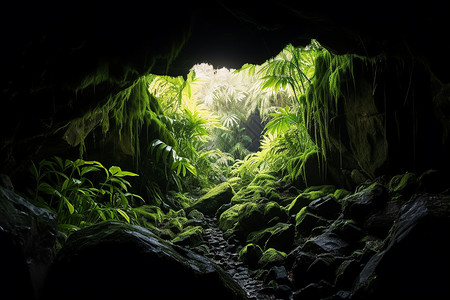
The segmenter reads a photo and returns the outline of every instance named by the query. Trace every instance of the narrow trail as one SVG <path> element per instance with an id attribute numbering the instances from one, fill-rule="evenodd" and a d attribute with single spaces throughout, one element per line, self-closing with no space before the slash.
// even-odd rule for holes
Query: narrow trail
<path id="1" fill-rule="evenodd" d="M 242 288 L 246 291 L 248 299 L 263 300 L 267 300 L 274 299 L 273 294 L 273 288 L 266 286 L 263 281 L 256 279 L 251 275 L 251 271 L 242 262 L 238 260 L 238 255 L 236 251 L 236 245 L 228 243 L 224 238 L 222 232 L 218 227 L 218 222 L 216 218 L 211 218 L 205 217 L 205 221 L 208 226 L 204 233 L 204 239 L 209 247 L 210 251 L 206 256 L 217 264 L 235 279 Z"/>

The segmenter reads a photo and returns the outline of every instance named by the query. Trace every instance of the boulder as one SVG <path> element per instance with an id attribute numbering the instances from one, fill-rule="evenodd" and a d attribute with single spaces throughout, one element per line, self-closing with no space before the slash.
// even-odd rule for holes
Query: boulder
<path id="1" fill-rule="evenodd" d="M 239 228 L 242 232 L 245 237 L 249 233 L 262 228 L 266 225 L 265 220 L 264 210 L 265 206 L 264 205 L 252 202 L 244 203 L 239 212 L 238 220 L 239 224 Z"/>
<path id="2" fill-rule="evenodd" d="M 348 219 L 352 219 L 358 222 L 362 223 L 366 219 L 368 215 L 379 209 L 383 207 L 387 200 L 387 192 L 384 186 L 378 183 L 373 183 L 373 184 L 362 190 L 349 196 L 343 199 L 343 207 L 342 205 L 344 216 Z"/>
<path id="3" fill-rule="evenodd" d="M 172 241 L 172 243 L 182 246 L 187 246 L 194 247 L 198 246 L 204 242 L 203 237 L 204 229 L 200 226 L 189 226 L 185 228 L 184 228 L 182 232 L 177 235 Z"/>
<path id="4" fill-rule="evenodd" d="M 450 299 L 450 275 L 449 271 L 450 267 L 450 245 L 448 241 L 450 234 L 450 196 L 423 194 L 416 194 L 401 208 L 399 217 L 391 230 L 391 234 L 386 240 L 385 244 L 381 251 L 370 259 L 360 273 L 355 283 L 353 291 L 355 299 L 382 299 L 386 297 L 400 299 Z"/>
<path id="5" fill-rule="evenodd" d="M 208 299 L 247 299 L 245 293 L 232 277 L 211 261 L 195 253 L 164 241 L 151 232 L 139 226 L 115 222 L 104 222 L 78 231 L 71 235 L 59 253 L 54 264 L 51 269 L 43 299 L 60 299 L 63 294 L 66 299 Z"/>
<path id="6" fill-rule="evenodd" d="M 262 256 L 259 261 L 258 263 L 261 268 L 269 269 L 274 266 L 279 265 L 281 265 L 284 261 L 286 257 L 286 253 L 277 250 L 273 248 L 269 248 L 263 252 Z"/>
<path id="7" fill-rule="evenodd" d="M 263 252 L 260 246 L 256 245 L 257 244 L 250 243 L 243 247 L 239 252 L 238 259 L 243 262 L 247 264 L 249 268 L 253 269 L 257 268 L 259 259 L 262 257 Z"/>
<path id="8" fill-rule="evenodd" d="M 59 235 L 57 228 L 57 223 L 56 216 L 46 209 L 35 206 L 17 194 L 10 188 L 0 187 L 0 283 L 0 299 L 31 299 L 38 298 L 41 292 L 49 267 L 53 260 L 56 252 L 57 239 Z"/>
<path id="9" fill-rule="evenodd" d="M 327 221 L 319 216 L 313 214 L 308 211 L 307 207 L 304 207 L 296 216 L 296 231 L 300 234 L 304 236 L 306 236 L 310 235 L 312 230 L 316 227 L 323 226 L 327 224 Z"/>
<path id="10" fill-rule="evenodd" d="M 322 234 L 307 241 L 303 246 L 303 251 L 311 252 L 317 254 L 324 253 L 328 253 L 336 255 L 344 255 L 349 254 L 350 246 L 348 243 L 335 234 L 330 232 L 326 232 Z"/>
<path id="11" fill-rule="evenodd" d="M 220 215 L 219 220 L 219 227 L 222 231 L 226 231 L 231 229 L 238 223 L 239 217 L 239 213 L 244 204 L 236 204 L 227 209 Z"/>
<path id="12" fill-rule="evenodd" d="M 329 196 L 325 196 L 317 199 L 313 201 L 308 205 L 308 209 L 314 214 L 318 215 L 326 219 L 331 219 L 329 220 L 335 219 L 338 217 L 341 212 L 342 208 L 340 203 L 336 201 L 334 197 Z"/>
<path id="13" fill-rule="evenodd" d="M 206 194 L 201 197 L 190 207 L 186 209 L 189 212 L 195 209 L 206 215 L 210 216 L 214 216 L 216 212 L 221 206 L 225 204 L 230 203 L 231 199 L 233 196 L 233 189 L 229 182 L 224 182 L 210 189 Z"/>
<path id="14" fill-rule="evenodd" d="M 295 233 L 295 228 L 292 224 L 282 223 L 281 222 L 274 225 L 274 226 L 250 233 L 247 238 L 247 242 L 255 243 L 259 245 L 265 249 L 271 248 L 275 248 L 283 251 L 287 251 L 291 249 L 294 241 Z"/>

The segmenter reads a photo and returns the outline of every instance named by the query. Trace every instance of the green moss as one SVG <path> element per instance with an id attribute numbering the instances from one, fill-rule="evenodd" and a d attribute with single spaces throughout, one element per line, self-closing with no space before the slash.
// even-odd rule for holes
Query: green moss
<path id="1" fill-rule="evenodd" d="M 329 194 L 333 194 L 335 192 L 336 188 L 334 185 L 321 185 L 319 186 L 313 186 L 309 187 L 304 190 L 304 193 L 316 192 L 320 192 L 325 196 Z"/>
<path id="2" fill-rule="evenodd" d="M 214 215 L 216 212 L 222 205 L 230 202 L 233 196 L 233 192 L 232 187 L 228 182 L 223 182 L 215 187 L 211 188 L 208 192 L 197 200 L 191 207 L 191 209 L 196 209 L 204 214 L 209 215 Z"/>
<path id="3" fill-rule="evenodd" d="M 203 213 L 202 213 L 197 210 L 192 210 L 190 213 L 189 211 L 188 218 L 193 219 L 201 220 L 205 218 L 204 217 Z"/>
<path id="4" fill-rule="evenodd" d="M 256 244 L 264 248 L 268 239 L 273 235 L 281 232 L 286 230 L 290 225 L 290 224 L 280 222 L 275 225 L 271 227 L 256 231 L 249 234 L 247 238 L 247 242 Z"/>
<path id="5" fill-rule="evenodd" d="M 234 227 L 238 222 L 240 209 L 242 208 L 244 204 L 236 204 L 231 207 L 222 213 L 219 218 L 219 227 L 222 231 L 226 231 L 234 228 Z"/>
<path id="6" fill-rule="evenodd" d="M 171 241 L 175 244 L 176 244 L 184 246 L 188 245 L 192 247 L 194 247 L 199 246 L 202 242 L 203 244 L 203 235 L 204 231 L 202 227 L 200 226 L 188 226 L 181 232 Z"/>
<path id="7" fill-rule="evenodd" d="M 340 200 L 351 194 L 351 192 L 345 189 L 337 189 L 334 193 L 334 197 L 336 200 Z"/>
<path id="8" fill-rule="evenodd" d="M 251 268 L 255 268 L 258 266 L 258 262 L 262 256 L 263 252 L 260 246 L 252 243 L 251 243 L 249 244 L 248 244 L 240 250 L 238 257 L 239 261 L 241 261 L 245 263 Z"/>
<path id="9" fill-rule="evenodd" d="M 392 193 L 406 193 L 411 190 L 415 184 L 417 180 L 416 174 L 415 173 L 407 172 L 407 173 L 400 175 L 394 176 L 390 181 L 388 185 L 389 192 Z"/>
<path id="10" fill-rule="evenodd" d="M 252 202 L 248 202 L 243 204 L 243 205 L 239 211 L 238 220 L 239 224 L 239 228 L 242 230 L 245 235 L 253 231 L 263 228 L 265 225 L 264 206 L 263 204 L 259 204 Z"/>
<path id="11" fill-rule="evenodd" d="M 270 248 L 263 252 L 263 253 L 258 263 L 259 266 L 263 268 L 269 268 L 274 265 L 279 264 L 283 262 L 286 256 L 286 252 L 279 251 L 273 248 Z"/>
<path id="12" fill-rule="evenodd" d="M 132 210 L 137 214 L 137 215 L 140 220 L 147 224 L 150 224 L 156 226 L 160 225 L 163 220 L 164 216 L 164 214 L 160 208 L 156 206 L 149 205 L 145 205 L 143 206 L 137 207 Z"/>
<path id="13" fill-rule="evenodd" d="M 286 221 L 288 216 L 287 211 L 276 202 L 270 202 L 265 205 L 264 210 L 265 221 L 269 224 L 271 221 L 275 219 L 282 222 Z"/>
<path id="14" fill-rule="evenodd" d="M 326 190 L 314 190 L 314 188 L 319 188 L 317 187 L 312 187 L 306 192 L 302 193 L 295 198 L 286 208 L 290 216 L 291 216 L 298 213 L 302 208 L 307 206 L 314 200 L 318 199 L 318 198 L 326 196 L 328 191 Z"/>

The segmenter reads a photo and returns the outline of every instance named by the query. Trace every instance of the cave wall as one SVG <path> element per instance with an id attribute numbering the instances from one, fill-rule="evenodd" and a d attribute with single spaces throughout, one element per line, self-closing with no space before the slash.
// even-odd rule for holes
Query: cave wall
<path id="1" fill-rule="evenodd" d="M 342 135 L 350 139 L 346 145 L 348 161 L 359 164 L 371 177 L 383 172 L 394 172 L 406 169 L 448 166 L 449 100 L 450 62 L 444 56 L 450 48 L 444 41 L 450 23 L 445 14 L 445 4 L 426 3 L 390 4 L 369 3 L 357 4 L 322 3 L 318 5 L 280 1 L 264 5 L 245 6 L 213 1 L 207 3 L 175 5 L 169 3 L 111 4 L 2 4 L 2 52 L 0 173 L 9 174 L 15 182 L 22 179 L 28 158 L 36 159 L 55 154 L 60 155 L 72 148 L 61 139 L 61 129 L 68 122 L 105 101 L 111 95 L 131 85 L 140 76 L 148 73 L 184 75 L 193 64 L 201 61 L 220 66 L 237 68 L 246 63 L 260 63 L 277 54 L 286 44 L 305 45 L 313 38 L 335 53 L 352 53 L 368 56 L 383 55 L 392 61 L 383 66 L 376 93 L 372 95 L 368 91 L 374 89 L 373 75 L 380 70 L 370 70 L 361 85 L 358 99 L 347 99 L 347 117 Z M 370 102 L 369 107 L 359 102 L 363 97 Z"/>

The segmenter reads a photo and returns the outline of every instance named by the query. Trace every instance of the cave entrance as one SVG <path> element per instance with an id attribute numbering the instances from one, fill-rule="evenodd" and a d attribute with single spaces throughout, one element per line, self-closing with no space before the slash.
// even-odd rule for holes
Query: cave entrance
<path id="1" fill-rule="evenodd" d="M 316 57 L 325 51 L 315 39 L 309 46 L 303 47 L 295 47 L 289 44 L 276 56 L 259 65 L 246 64 L 237 70 L 224 67 L 216 68 L 207 62 L 194 65 L 186 76 L 173 77 L 163 76 L 149 76 L 149 91 L 161 104 L 163 115 L 161 119 L 173 134 L 177 143 L 177 155 L 188 158 L 192 162 L 196 162 L 197 174 L 214 170 L 217 174 L 208 174 L 206 178 L 227 178 L 233 175 L 231 170 L 245 169 L 251 173 L 267 172 L 288 174 L 283 170 L 289 163 L 281 158 L 295 157 L 293 179 L 298 179 L 303 158 L 316 151 L 317 147 L 307 132 L 305 113 L 307 105 L 306 96 L 308 88 L 314 75 Z M 199 163 L 200 158 L 205 161 Z"/>

